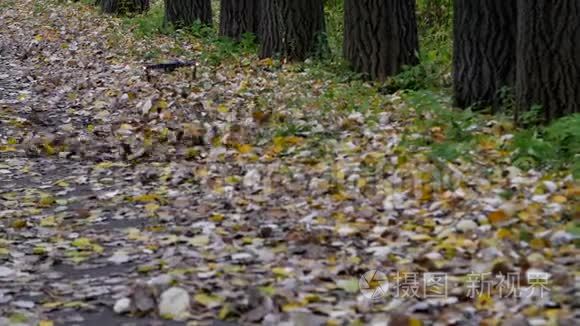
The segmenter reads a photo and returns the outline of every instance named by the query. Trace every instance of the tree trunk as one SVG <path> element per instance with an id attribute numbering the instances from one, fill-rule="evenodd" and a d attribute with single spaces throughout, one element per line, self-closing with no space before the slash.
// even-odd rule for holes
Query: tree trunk
<path id="1" fill-rule="evenodd" d="M 149 9 L 150 5 L 150 0 L 99 0 L 94 3 L 100 4 L 102 12 L 112 14 L 117 14 L 122 15 L 132 13 L 141 13 L 145 12 Z"/>
<path id="2" fill-rule="evenodd" d="M 453 67 L 455 103 L 458 107 L 465 108 L 472 106 L 493 106 L 495 110 L 500 107 L 502 98 L 500 93 L 503 89 L 514 88 L 516 67 L 515 47 L 517 35 L 517 1 L 505 0 L 454 0 L 454 56 Z"/>
<path id="3" fill-rule="evenodd" d="M 376 80 L 383 80 L 400 72 L 404 65 L 414 65 L 418 63 L 418 51 L 419 47 L 416 17 L 414 0 L 392 0 L 388 1 L 380 0 L 345 0 L 344 55 L 355 71 L 365 74 L 368 78 Z"/>
<path id="4" fill-rule="evenodd" d="M 323 0 L 263 0 L 261 4 L 262 8 L 261 31 L 261 42 L 260 57 L 264 58 L 279 55 L 283 58 L 291 61 L 298 60 L 300 61 L 312 56 L 321 56 L 327 52 L 327 43 L 325 37 L 325 24 Z"/>
<path id="5" fill-rule="evenodd" d="M 259 38 L 260 9 L 260 0 L 221 0 L 220 23 L 220 36 L 224 36 L 239 41 L 245 33 L 252 33 Z"/>
<path id="6" fill-rule="evenodd" d="M 165 24 L 169 23 L 178 28 L 193 26 L 197 21 L 202 24 L 212 26 L 212 15 L 211 0 L 165 0 Z"/>
<path id="7" fill-rule="evenodd" d="M 528 110 L 535 105 L 542 106 L 545 122 L 562 116 L 580 112 L 580 2 L 576 0 L 539 0 L 535 1 L 521 0 L 517 3 L 519 7 L 518 26 L 519 31 L 517 45 L 517 72 L 516 93 L 518 109 L 524 111 Z"/>

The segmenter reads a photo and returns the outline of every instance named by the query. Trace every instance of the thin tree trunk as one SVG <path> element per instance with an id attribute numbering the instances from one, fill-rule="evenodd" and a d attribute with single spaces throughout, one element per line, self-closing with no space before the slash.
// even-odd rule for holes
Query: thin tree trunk
<path id="1" fill-rule="evenodd" d="M 323 0 L 262 0 L 261 42 L 260 57 L 272 57 L 278 55 L 287 60 L 302 60 L 312 56 L 320 56 L 326 53 L 327 47 L 325 36 L 326 31 L 325 26 Z"/>
<path id="2" fill-rule="evenodd" d="M 519 7 L 519 31 L 517 45 L 517 78 L 516 89 L 518 108 L 524 112 L 536 105 L 542 106 L 545 121 L 571 114 L 580 112 L 580 0 L 539 0 L 535 1 L 521 0 L 517 3 Z"/>
<path id="3" fill-rule="evenodd" d="M 94 4 L 100 4 L 102 12 L 106 13 L 122 15 L 132 13 L 142 13 L 147 11 L 150 7 L 150 0 L 97 0 Z"/>
<path id="4" fill-rule="evenodd" d="M 419 48 L 416 17 L 414 0 L 394 0 L 390 1 L 378 0 L 345 0 L 345 17 L 344 56 L 350 63 L 355 71 L 365 74 L 368 78 L 376 80 L 383 80 L 400 72 L 403 66 L 418 64 L 418 52 Z"/>
<path id="5" fill-rule="evenodd" d="M 466 108 L 472 106 L 492 106 L 497 109 L 501 106 L 500 90 L 513 88 L 515 80 L 516 63 L 515 50 L 517 30 L 517 1 L 499 0 L 455 0 L 454 7 L 454 57 L 453 66 L 455 100 L 457 107 Z"/>
<path id="6" fill-rule="evenodd" d="M 224 36 L 239 41 L 245 33 L 252 33 L 259 38 L 260 9 L 260 0 L 221 0 L 220 19 L 220 36 Z"/>
<path id="7" fill-rule="evenodd" d="M 169 23 L 179 28 L 191 26 L 198 22 L 202 24 L 212 26 L 212 15 L 211 0 L 165 0 L 165 24 Z"/>

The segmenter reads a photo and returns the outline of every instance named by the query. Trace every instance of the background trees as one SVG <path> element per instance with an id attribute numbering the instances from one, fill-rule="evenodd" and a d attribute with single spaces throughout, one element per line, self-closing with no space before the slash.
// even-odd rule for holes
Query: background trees
<path id="1" fill-rule="evenodd" d="M 148 10 L 150 6 L 150 0 L 99 0 L 94 3 L 99 4 L 100 2 L 101 10 L 105 13 L 119 14 L 136 13 L 141 13 Z"/>
<path id="2" fill-rule="evenodd" d="M 324 7 L 323 0 L 273 0 L 262 2 L 261 28 L 260 32 L 261 40 L 260 57 L 272 57 L 278 55 L 290 61 L 297 60 L 303 60 L 309 56 L 318 55 L 325 51 L 325 28 Z"/>
<path id="3" fill-rule="evenodd" d="M 371 0 L 367 1 L 351 0 L 345 0 L 344 54 L 345 58 L 350 62 L 354 70 L 363 73 L 372 79 L 383 80 L 400 72 L 403 66 L 417 64 L 419 48 L 415 13 L 415 0 L 395 0 L 391 1 Z"/>
<path id="4" fill-rule="evenodd" d="M 454 13 L 454 56 L 453 60 L 454 92 L 456 105 L 462 108 L 492 106 L 495 110 L 507 106 L 501 100 L 515 95 L 515 121 L 519 120 L 519 111 L 528 111 L 533 108 L 540 109 L 542 120 L 546 122 L 565 115 L 579 112 L 580 102 L 580 24 L 580 5 L 574 0 L 543 1 L 455 0 Z M 508 93 L 501 92 L 510 89 Z"/>
<path id="5" fill-rule="evenodd" d="M 260 23 L 260 0 L 221 0 L 220 19 L 220 35 L 232 38 L 238 40 L 246 33 L 252 33 L 258 36 Z"/>
<path id="6" fill-rule="evenodd" d="M 580 59 L 578 1 L 568 0 L 528 2 L 524 1 L 476 0 L 420 0 L 422 34 L 429 29 L 437 29 L 437 36 L 430 30 L 421 36 L 423 44 L 429 49 L 420 56 L 427 61 L 399 75 L 405 67 L 419 64 L 419 42 L 415 0 L 364 0 L 221 0 L 219 35 L 237 40 L 245 33 L 253 33 L 259 36 L 260 42 L 259 54 L 261 58 L 278 56 L 288 61 L 302 61 L 309 57 L 328 53 L 327 39 L 331 39 L 334 53 L 341 52 L 353 69 L 371 80 L 437 78 L 444 87 L 450 86 L 445 77 L 451 71 L 453 96 L 457 107 L 492 108 L 516 113 L 540 107 L 544 108 L 543 119 L 547 121 L 578 111 L 580 99 L 579 83 Z M 192 25 L 196 21 L 212 26 L 212 3 L 216 4 L 218 0 L 165 0 L 165 23 L 180 27 Z M 115 13 L 144 12 L 149 6 L 149 0 L 100 0 L 103 11 Z M 431 81 L 409 81 L 399 85 L 419 85 L 423 87 Z M 331 18 L 330 34 L 327 33 L 325 15 Z M 439 76 L 429 76 L 436 64 Z M 453 58 L 445 52 L 452 48 Z M 447 56 L 441 60 L 437 57 L 442 54 Z M 451 47 L 451 33 L 454 41 Z"/>
<path id="7" fill-rule="evenodd" d="M 566 115 L 580 112 L 580 3 L 576 0 L 543 0 L 533 1 L 519 0 L 518 4 L 519 8 L 519 16 L 517 48 L 517 74 L 516 91 L 518 110 L 527 111 L 536 105 L 541 106 L 544 120 L 548 121 Z"/>
<path id="8" fill-rule="evenodd" d="M 211 0 L 165 0 L 165 24 L 170 23 L 177 27 L 192 26 L 197 20 L 203 24 L 210 25 L 212 24 L 212 15 Z"/>
<path id="9" fill-rule="evenodd" d="M 517 31 L 517 14 L 516 1 L 494 0 L 454 0 L 454 11 L 455 15 L 453 31 L 454 37 L 454 53 L 453 67 L 455 103 L 462 108 L 473 106 L 493 106 L 497 108 L 500 104 L 500 90 L 505 87 L 513 87 L 515 82 L 516 64 L 515 48 Z"/>

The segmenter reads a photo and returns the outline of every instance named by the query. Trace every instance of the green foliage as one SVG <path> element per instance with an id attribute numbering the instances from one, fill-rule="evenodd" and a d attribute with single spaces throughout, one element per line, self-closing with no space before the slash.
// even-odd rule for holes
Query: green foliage
<path id="1" fill-rule="evenodd" d="M 9 8 L 14 6 L 15 4 L 15 0 L 4 0 L 0 2 L 0 8 Z"/>
<path id="2" fill-rule="evenodd" d="M 514 163 L 521 168 L 526 169 L 540 167 L 547 167 L 558 168 L 567 166 L 571 167 L 575 178 L 580 178 L 580 114 L 575 114 L 557 120 L 545 127 L 536 127 L 523 130 L 516 134 L 511 147 Z"/>
<path id="3" fill-rule="evenodd" d="M 449 30 L 452 24 L 453 0 L 419 0 L 417 3 L 417 8 L 419 13 L 418 20 L 419 27 L 423 30 L 430 29 L 438 29 L 440 28 Z"/>
<path id="4" fill-rule="evenodd" d="M 248 33 L 244 34 L 239 42 L 237 42 L 229 38 L 219 36 L 216 29 L 198 22 L 189 28 L 177 31 L 176 37 L 185 41 L 189 38 L 201 39 L 202 43 L 207 46 L 206 50 L 201 52 L 199 60 L 213 66 L 221 65 L 224 61 L 252 55 L 257 52 L 256 38 L 254 34 Z"/>
<path id="5" fill-rule="evenodd" d="M 302 125 L 291 123 L 287 123 L 280 125 L 278 129 L 275 131 L 274 135 L 277 136 L 281 136 L 285 137 L 290 136 L 300 136 L 304 134 L 309 132 L 311 128 L 307 125 Z"/>
<path id="6" fill-rule="evenodd" d="M 399 90 L 440 90 L 452 86 L 448 76 L 450 69 L 450 59 L 442 49 L 435 49 L 428 52 L 422 51 L 419 65 L 410 67 L 406 67 L 403 72 L 391 78 L 387 82 L 387 89 L 391 92 Z"/>
<path id="7" fill-rule="evenodd" d="M 435 161 L 453 161 L 460 158 L 471 159 L 473 148 L 481 138 L 476 132 L 483 123 L 482 118 L 470 110 L 464 110 L 452 109 L 449 102 L 449 97 L 437 92 L 428 90 L 420 90 L 416 91 L 407 91 L 403 92 L 403 98 L 409 105 L 411 112 L 402 112 L 413 124 L 409 129 L 410 133 L 404 135 L 403 144 L 412 147 L 429 148 L 428 156 Z M 431 133 L 436 129 L 441 139 L 436 139 Z"/>
<path id="8" fill-rule="evenodd" d="M 428 89 L 432 90 L 439 89 L 447 90 L 451 85 L 452 53 L 452 0 L 421 0 L 417 2 L 418 16 L 417 14 L 420 40 L 420 64 L 413 67 L 409 67 L 399 74 L 390 79 L 388 87 L 392 91 L 403 89 L 410 90 L 415 90 Z"/>
<path id="9" fill-rule="evenodd" d="M 547 127 L 545 129 L 545 136 L 546 140 L 553 144 L 557 144 L 558 152 L 560 156 L 568 160 L 578 159 L 580 154 L 580 114 L 573 114 L 575 115 L 568 116 L 555 121 Z"/>
<path id="10" fill-rule="evenodd" d="M 330 49 L 331 55 L 337 58 L 342 57 L 342 46 L 344 30 L 344 0 L 327 0 L 325 5 L 326 23 L 328 44 Z"/>
<path id="11" fill-rule="evenodd" d="M 149 38 L 154 36 L 159 33 L 164 34 L 170 34 L 175 30 L 170 26 L 164 26 L 164 8 L 162 2 L 158 2 L 153 4 L 149 11 L 139 14 L 123 18 L 123 24 L 127 27 L 139 38 Z"/>

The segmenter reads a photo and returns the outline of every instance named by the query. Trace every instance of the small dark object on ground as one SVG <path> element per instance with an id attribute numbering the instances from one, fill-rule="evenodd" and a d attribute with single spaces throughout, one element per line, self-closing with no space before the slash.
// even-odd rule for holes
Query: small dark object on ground
<path id="1" fill-rule="evenodd" d="M 192 79 L 195 80 L 196 78 L 197 63 L 194 61 L 181 61 L 177 60 L 163 63 L 147 65 L 146 64 L 145 69 L 147 76 L 147 80 L 150 81 L 149 70 L 162 70 L 165 72 L 173 72 L 176 68 L 187 67 L 193 66 Z"/>

